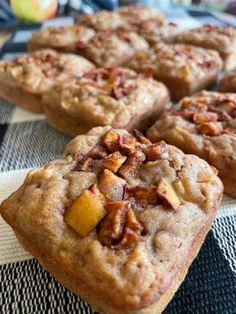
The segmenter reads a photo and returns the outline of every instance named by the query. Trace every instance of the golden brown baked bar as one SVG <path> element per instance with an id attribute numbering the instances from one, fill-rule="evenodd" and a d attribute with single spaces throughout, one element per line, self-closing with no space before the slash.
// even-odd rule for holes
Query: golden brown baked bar
<path id="1" fill-rule="evenodd" d="M 152 141 L 156 141 L 162 139 L 171 144 L 175 145 L 186 153 L 190 153 L 195 154 L 206 160 L 219 170 L 219 174 L 224 184 L 224 189 L 227 194 L 236 197 L 236 161 L 235 157 L 236 145 L 236 94 L 223 94 L 216 92 L 203 91 L 191 97 L 187 97 L 180 101 L 176 108 L 164 114 L 148 131 L 148 136 Z"/>
<path id="2" fill-rule="evenodd" d="M 120 15 L 115 12 L 117 11 L 110 12 L 103 10 L 105 11 L 100 11 L 92 14 L 84 15 L 80 16 L 78 22 L 85 26 L 90 27 L 96 30 L 97 31 L 104 31 L 108 29 L 114 30 L 119 29 L 130 29 L 129 25 Z"/>
<path id="3" fill-rule="evenodd" d="M 222 194 L 222 184 L 213 168 L 195 155 L 186 155 L 178 149 L 163 142 L 152 144 L 136 130 L 133 137 L 124 130 L 107 127 L 93 128 L 87 135 L 80 135 L 70 142 L 61 159 L 49 163 L 30 172 L 20 188 L 1 204 L 0 211 L 2 216 L 11 226 L 24 247 L 39 260 L 42 266 L 66 287 L 89 303 L 96 312 L 109 314 L 157 314 L 162 312 L 183 280 L 191 263 L 197 254 L 214 219 Z"/>
<path id="4" fill-rule="evenodd" d="M 92 14 L 84 15 L 79 18 L 79 23 L 83 24 L 96 30 L 97 31 L 103 31 L 108 29 L 115 30 L 131 30 L 136 24 L 146 20 L 153 19 L 160 23 L 165 21 L 165 16 L 159 11 L 155 9 L 147 7 L 141 6 L 130 6 L 128 7 L 123 7 L 116 10 L 112 12 L 104 11 L 100 11 Z"/>
<path id="5" fill-rule="evenodd" d="M 236 93 L 236 70 L 233 70 L 229 72 L 226 72 L 222 79 L 220 80 L 219 85 L 219 90 L 222 92 L 229 92 Z"/>
<path id="6" fill-rule="evenodd" d="M 102 31 L 93 36 L 88 43 L 83 45 L 80 50 L 79 53 L 83 55 L 94 63 L 99 66 L 117 66 L 121 65 L 126 62 L 133 57 L 136 52 L 143 50 L 148 49 L 149 46 L 145 39 L 139 36 L 136 32 L 119 31 L 105 30 L 107 31 Z"/>
<path id="7" fill-rule="evenodd" d="M 42 102 L 42 95 L 53 88 L 55 84 L 67 81 L 72 77 L 79 77 L 85 72 L 94 68 L 94 65 L 90 62 L 82 57 L 71 54 L 58 54 L 57 52 L 47 49 L 49 50 L 41 50 L 26 56 L 21 56 L 11 61 L 0 61 L 0 96 L 1 96 L 12 102 L 16 105 L 33 112 L 38 113 L 43 111 Z"/>
<path id="8" fill-rule="evenodd" d="M 58 51 L 65 52 L 77 53 L 78 46 L 80 50 L 82 44 L 86 44 L 89 40 L 95 33 L 93 29 L 80 25 L 66 25 L 64 26 L 54 26 L 50 27 L 37 31 L 33 32 L 31 37 L 28 43 L 28 47 L 29 51 L 33 51 L 48 48 L 50 48 Z"/>
<path id="9" fill-rule="evenodd" d="M 234 28 L 228 27 L 224 28 L 219 26 L 208 24 L 203 25 L 203 26 L 183 32 L 177 35 L 174 40 L 176 42 L 190 44 L 206 48 L 217 50 L 220 54 L 224 61 L 226 70 L 230 70 L 236 66 L 236 32 Z"/>
<path id="10" fill-rule="evenodd" d="M 128 23 L 131 25 L 135 25 L 135 24 L 143 21 L 147 21 L 151 19 L 155 19 L 156 21 L 161 23 L 161 22 L 165 21 L 165 15 L 161 12 L 153 8 L 146 6 L 123 6 L 125 7 L 121 7 L 115 11 L 117 13 Z"/>
<path id="11" fill-rule="evenodd" d="M 209 86 L 215 81 L 222 67 L 222 61 L 217 51 L 181 44 L 171 44 L 159 43 L 152 49 L 138 52 L 127 65 L 129 67 L 139 72 L 146 72 L 153 73 L 156 78 L 166 84 L 170 91 L 171 96 L 174 100 L 178 100 L 187 95 L 191 95 L 193 93 Z"/>
<path id="12" fill-rule="evenodd" d="M 74 136 L 83 133 L 88 132 L 92 127 L 110 125 L 117 128 L 124 128 L 128 130 L 135 128 L 143 130 L 147 129 L 160 115 L 165 110 L 170 106 L 168 90 L 163 84 L 150 78 L 138 75 L 134 71 L 124 68 L 101 68 L 85 73 L 82 78 L 76 80 L 74 83 L 59 85 L 43 96 L 44 108 L 48 121 L 51 125 L 65 133 Z"/>
<path id="13" fill-rule="evenodd" d="M 137 31 L 137 33 L 148 41 L 150 45 L 155 45 L 161 41 L 167 42 L 171 42 L 174 36 L 176 36 L 180 31 L 176 24 L 172 23 L 169 23 L 166 21 L 161 22 L 154 19 L 138 22 L 133 26 L 133 30 Z"/>

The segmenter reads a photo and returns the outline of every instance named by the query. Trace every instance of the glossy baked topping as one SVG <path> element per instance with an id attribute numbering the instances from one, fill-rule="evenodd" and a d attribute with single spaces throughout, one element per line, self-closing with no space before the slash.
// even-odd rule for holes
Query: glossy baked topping
<path id="1" fill-rule="evenodd" d="M 58 82 L 63 82 L 72 77 L 80 77 L 85 72 L 94 68 L 94 65 L 90 62 L 82 57 L 70 54 L 61 54 L 49 49 L 45 49 L 33 53 L 29 55 L 22 56 L 10 61 L 0 61 L 0 74 L 3 84 L 16 87 L 20 87 L 32 93 L 41 93 L 49 89 Z"/>
<path id="2" fill-rule="evenodd" d="M 172 110 L 167 114 L 171 115 L 180 116 L 196 125 L 196 131 L 200 134 L 211 136 L 217 136 L 223 134 L 231 134 L 236 133 L 236 126 L 235 122 L 236 114 L 236 95 L 232 94 L 222 94 L 215 92 L 202 92 L 202 94 L 191 97 L 187 97 L 180 101 L 176 109 Z"/>

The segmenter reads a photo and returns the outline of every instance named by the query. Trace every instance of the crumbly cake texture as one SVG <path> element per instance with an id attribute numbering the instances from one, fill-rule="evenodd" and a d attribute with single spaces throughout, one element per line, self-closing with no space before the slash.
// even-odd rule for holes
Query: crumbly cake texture
<path id="1" fill-rule="evenodd" d="M 231 70 L 233 71 L 226 72 L 221 80 L 220 79 L 219 86 L 219 91 L 224 92 L 236 93 L 236 70 Z"/>
<path id="2" fill-rule="evenodd" d="M 171 144 L 175 145 L 186 153 L 193 153 L 203 158 L 219 170 L 219 174 L 224 184 L 224 189 L 227 194 L 236 197 L 236 187 L 235 183 L 236 163 L 235 159 L 236 141 L 236 94 L 224 93 L 203 91 L 191 97 L 186 97 L 173 109 L 163 115 L 148 131 L 148 136 L 152 141 L 156 141 L 162 139 Z"/>
<path id="3" fill-rule="evenodd" d="M 153 144 L 139 132 L 135 131 L 132 136 L 125 130 L 106 127 L 93 128 L 87 135 L 80 135 L 69 143 L 61 159 L 49 163 L 40 168 L 31 171 L 20 188 L 1 204 L 0 211 L 3 218 L 9 223 L 24 246 L 38 259 L 41 264 L 69 289 L 87 301 L 99 313 L 119 314 L 154 314 L 161 313 L 183 280 L 192 261 L 195 257 L 214 219 L 222 194 L 222 183 L 216 175 L 216 171 L 203 160 L 193 155 L 186 155 L 178 149 L 163 142 Z"/>
<path id="4" fill-rule="evenodd" d="M 88 132 L 92 127 L 110 125 L 116 128 L 123 128 L 130 130 L 137 128 L 141 130 L 145 130 L 155 122 L 162 112 L 170 107 L 169 94 L 167 88 L 161 83 L 143 75 L 138 75 L 134 71 L 123 68 L 100 68 L 85 73 L 82 78 L 76 80 L 74 83 L 59 85 L 49 92 L 43 95 L 44 110 L 48 121 L 51 125 L 63 132 L 73 136 Z"/>
<path id="5" fill-rule="evenodd" d="M 206 24 L 203 26 L 183 32 L 177 35 L 174 39 L 175 42 L 190 44 L 202 47 L 216 50 L 219 52 L 225 63 L 225 69 L 228 70 L 235 68 L 236 64 L 236 32 L 234 28 L 228 27 L 224 28 L 216 25 Z"/>
<path id="6" fill-rule="evenodd" d="M 54 49 L 58 51 L 65 52 L 77 53 L 79 47 L 80 50 L 81 44 L 86 44 L 89 40 L 96 32 L 92 29 L 82 25 L 66 25 L 64 26 L 54 26 L 50 27 L 37 31 L 33 32 L 31 37 L 28 43 L 28 47 L 29 51 L 33 51 L 48 48 Z"/>
<path id="7" fill-rule="evenodd" d="M 127 65 L 129 67 L 138 72 L 146 72 L 153 73 L 154 77 L 166 84 L 170 91 L 171 95 L 174 100 L 179 100 L 185 96 L 190 95 L 213 84 L 221 70 L 223 64 L 218 52 L 213 50 L 201 48 L 183 44 L 171 44 L 159 43 L 152 49 L 138 52 Z"/>
<path id="8" fill-rule="evenodd" d="M 94 68 L 94 65 L 85 58 L 71 54 L 60 54 L 52 50 L 47 49 L 43 50 L 40 50 L 29 55 L 25 56 L 21 56 L 11 61 L 0 61 L 0 95 L 17 105 L 25 109 L 36 113 L 43 111 L 42 98 L 41 96 L 46 92 L 52 89 L 57 83 L 61 83 L 68 80 L 73 77 L 79 77 L 85 72 Z M 12 91 L 14 88 L 14 94 Z"/>
<path id="9" fill-rule="evenodd" d="M 83 55 L 94 63 L 99 66 L 107 66 L 105 67 L 114 66 L 119 66 L 123 64 L 132 58 L 135 54 L 137 52 L 141 50 L 146 50 L 149 46 L 146 40 L 138 35 L 136 32 L 131 31 L 129 32 L 121 30 L 117 31 L 107 30 L 98 32 L 93 36 L 87 44 L 82 45 L 79 54 Z"/>

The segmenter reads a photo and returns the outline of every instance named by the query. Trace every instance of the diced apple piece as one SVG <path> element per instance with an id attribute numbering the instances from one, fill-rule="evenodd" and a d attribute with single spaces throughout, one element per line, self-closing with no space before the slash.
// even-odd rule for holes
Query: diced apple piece
<path id="1" fill-rule="evenodd" d="M 129 208 L 127 214 L 125 225 L 124 233 L 122 237 L 122 239 L 118 245 L 113 248 L 120 249 L 124 249 L 131 248 L 136 244 L 143 229 L 143 228 L 137 219 L 134 212 L 132 208 Z"/>
<path id="2" fill-rule="evenodd" d="M 90 157 L 94 159 L 101 159 L 105 158 L 108 154 L 107 149 L 102 146 L 98 144 L 99 145 L 97 145 L 90 150 L 88 154 L 88 157 Z"/>
<path id="3" fill-rule="evenodd" d="M 141 144 L 150 145 L 152 144 L 150 140 L 145 137 L 139 130 L 135 129 L 133 131 L 133 135 Z"/>
<path id="4" fill-rule="evenodd" d="M 122 200 L 124 191 L 124 186 L 126 183 L 125 181 L 114 174 L 111 171 L 107 169 L 105 169 L 101 175 L 100 178 L 99 183 L 99 187 L 101 191 L 107 198 L 111 200 L 116 201 Z"/>
<path id="5" fill-rule="evenodd" d="M 99 235 L 100 239 L 103 244 L 108 245 L 114 244 L 114 242 L 118 242 L 121 238 L 122 236 L 125 223 L 127 214 L 127 211 L 129 207 L 129 202 L 127 201 L 120 201 L 118 202 L 110 202 L 106 204 L 106 209 L 108 213 L 108 214 L 105 218 L 101 223 Z"/>
<path id="6" fill-rule="evenodd" d="M 115 152 L 117 149 L 118 135 L 113 129 L 110 129 L 102 138 L 102 142 L 107 148 L 110 152 Z"/>
<path id="7" fill-rule="evenodd" d="M 158 200 L 158 196 L 156 191 L 157 189 L 157 187 L 153 185 L 149 186 L 146 186 L 148 187 L 142 186 L 128 187 L 125 189 L 124 198 L 124 199 L 128 199 L 132 198 L 137 202 L 143 205 L 152 205 L 157 204 Z"/>
<path id="8" fill-rule="evenodd" d="M 119 170 L 120 166 L 125 162 L 126 158 L 127 157 L 123 156 L 120 152 L 116 152 L 112 154 L 111 154 L 104 159 L 103 158 L 102 165 L 103 167 L 108 169 L 115 173 Z"/>
<path id="9" fill-rule="evenodd" d="M 80 195 L 74 202 L 71 207 L 67 209 L 64 217 L 66 224 L 67 224 L 82 237 L 86 237 L 92 230 L 94 230 L 97 225 L 103 218 L 106 214 L 106 211 L 104 207 L 104 204 L 99 196 L 89 190 L 84 190 Z"/>
<path id="10" fill-rule="evenodd" d="M 144 154 L 140 151 L 135 151 L 132 155 L 128 157 L 124 164 L 121 166 L 118 172 L 121 176 L 127 180 L 130 178 L 134 178 L 137 173 L 140 167 L 145 160 L 146 158 Z"/>
<path id="11" fill-rule="evenodd" d="M 117 145 L 117 149 L 123 154 L 127 156 L 129 156 L 133 153 L 135 152 L 135 147 L 137 142 L 135 138 L 130 136 L 123 136 L 119 135 L 118 138 Z"/>
<path id="12" fill-rule="evenodd" d="M 181 203 L 174 189 L 173 188 L 166 179 L 162 178 L 157 188 L 157 192 L 160 198 L 165 201 L 175 210 L 177 210 Z"/>
<path id="13" fill-rule="evenodd" d="M 167 147 L 167 146 L 165 142 L 163 141 L 161 141 L 155 144 L 151 145 L 144 149 L 144 152 L 146 156 L 148 161 L 155 161 L 161 157 L 164 152 L 165 154 Z"/>

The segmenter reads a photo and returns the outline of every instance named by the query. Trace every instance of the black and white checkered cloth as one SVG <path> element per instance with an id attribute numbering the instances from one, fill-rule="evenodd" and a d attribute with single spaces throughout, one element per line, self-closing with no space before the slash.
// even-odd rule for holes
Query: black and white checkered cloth
<path id="1" fill-rule="evenodd" d="M 220 211 L 212 229 L 209 233 L 203 246 L 198 256 L 192 265 L 186 279 L 165 311 L 165 314 L 198 314 L 202 313 L 227 314 L 236 314 L 236 200 L 225 197 Z M 0 218 L 0 314 L 10 314 L 14 313 L 37 314 L 92 313 L 90 307 L 63 287 L 41 268 L 37 261 L 21 248 L 17 242 L 11 229 Z M 37 167 L 45 162 L 59 157 L 63 151 L 70 138 L 58 132 L 47 125 L 43 115 L 37 115 L 26 112 L 0 98 L 0 201 L 15 189 L 22 181 L 29 168 Z M 25 43 L 30 35 L 30 29 L 17 31 L 11 42 L 2 54 L 3 60 L 11 59 L 24 52 Z M 192 16 L 182 12 L 181 14 L 170 14 L 171 21 L 179 22 L 185 27 L 195 27 L 202 21 L 223 24 L 212 16 L 191 12 Z M 53 23 L 72 23 L 71 18 L 64 20 L 57 20 Z M 21 47 L 21 51 L 15 50 Z"/>

